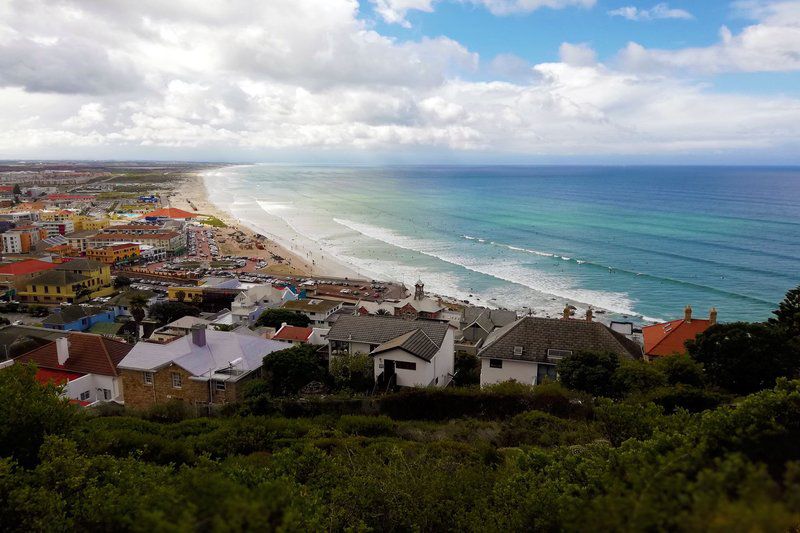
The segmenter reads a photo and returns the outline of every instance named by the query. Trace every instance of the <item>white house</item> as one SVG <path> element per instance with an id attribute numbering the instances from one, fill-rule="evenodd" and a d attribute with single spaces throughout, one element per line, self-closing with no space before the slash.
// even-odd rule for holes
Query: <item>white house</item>
<path id="1" fill-rule="evenodd" d="M 100 335 L 73 332 L 66 335 L 16 358 L 15 362 L 25 364 L 32 362 L 38 366 L 37 379 L 42 382 L 52 382 L 64 386 L 64 394 L 69 398 L 86 405 L 101 401 L 122 401 L 124 397 L 118 366 L 124 357 L 132 350 L 133 345 L 109 339 Z"/>
<path id="2" fill-rule="evenodd" d="M 319 299 L 303 299 L 299 300 L 288 301 L 283 304 L 282 308 L 292 311 L 296 313 L 306 315 L 314 326 L 325 326 L 329 325 L 331 315 L 342 308 L 343 302 Z"/>
<path id="3" fill-rule="evenodd" d="M 288 287 L 277 288 L 269 284 L 250 286 L 234 298 L 231 304 L 231 310 L 232 320 L 234 324 L 245 324 L 249 326 L 253 325 L 265 310 L 278 307 L 289 301 L 293 301 L 298 299 L 297 294 Z"/>
<path id="4" fill-rule="evenodd" d="M 374 362 L 374 371 L 376 382 L 379 386 L 388 386 L 392 384 L 409 387 L 446 386 L 453 377 L 454 365 L 454 339 L 453 330 L 446 322 L 423 320 L 407 320 L 394 317 L 365 315 L 361 316 L 342 316 L 332 326 L 327 336 L 329 347 L 329 357 L 333 358 L 339 355 L 360 353 L 372 355 Z"/>
<path id="5" fill-rule="evenodd" d="M 556 364 L 565 356 L 580 352 L 610 352 L 625 358 L 642 358 L 642 349 L 638 344 L 598 322 L 592 322 L 590 313 L 586 320 L 525 317 L 492 332 L 486 339 L 478 355 L 481 362 L 481 386 L 512 380 L 522 383 L 536 385 L 547 379 L 557 379 Z"/>

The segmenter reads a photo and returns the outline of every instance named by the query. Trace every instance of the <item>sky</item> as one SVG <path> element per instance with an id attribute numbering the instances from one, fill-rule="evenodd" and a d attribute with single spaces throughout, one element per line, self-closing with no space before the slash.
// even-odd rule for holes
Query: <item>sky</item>
<path id="1" fill-rule="evenodd" d="M 675 0 L 670 2 L 617 0 L 231 0 L 0 0 L 0 159 L 135 159 L 303 163 L 628 164 L 800 164 L 800 0 Z"/>

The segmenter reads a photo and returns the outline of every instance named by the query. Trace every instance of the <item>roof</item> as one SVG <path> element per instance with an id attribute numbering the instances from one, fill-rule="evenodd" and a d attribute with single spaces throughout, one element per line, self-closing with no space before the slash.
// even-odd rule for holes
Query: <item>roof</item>
<path id="1" fill-rule="evenodd" d="M 12 358 L 57 339 L 66 336 L 67 332 L 50 329 L 30 326 L 24 326 L 10 325 L 0 327 L 0 359 L 5 358 L 7 355 Z"/>
<path id="2" fill-rule="evenodd" d="M 136 296 L 141 296 L 148 301 L 158 295 L 155 291 L 143 290 L 129 289 L 113 297 L 105 303 L 110 305 L 126 307 L 130 305 L 130 300 Z"/>
<path id="3" fill-rule="evenodd" d="M 88 330 L 90 333 L 102 335 L 117 335 L 119 331 L 125 324 L 120 322 L 97 322 Z"/>
<path id="4" fill-rule="evenodd" d="M 303 300 L 290 300 L 284 303 L 282 307 L 291 310 L 316 313 L 329 311 L 341 305 L 341 302 L 329 300 L 315 299 L 305 299 Z"/>
<path id="5" fill-rule="evenodd" d="M 463 313 L 462 323 L 465 328 L 475 324 L 490 333 L 494 328 L 505 326 L 517 320 L 516 312 L 507 310 L 493 309 L 482 307 L 466 307 Z"/>
<path id="6" fill-rule="evenodd" d="M 44 384 L 53 383 L 57 385 L 62 385 L 68 382 L 79 378 L 85 376 L 85 374 L 62 370 L 39 368 L 36 373 L 35 377 L 38 382 Z"/>
<path id="7" fill-rule="evenodd" d="M 165 327 L 170 328 L 174 328 L 189 329 L 195 325 L 207 325 L 211 323 L 211 321 L 199 317 L 189 316 L 187 315 L 176 320 L 166 325 Z"/>
<path id="8" fill-rule="evenodd" d="M 574 353 L 583 352 L 610 352 L 626 358 L 641 358 L 641 349 L 638 344 L 613 331 L 602 323 L 582 320 L 572 320 L 531 317 L 525 317 L 496 330 L 489 335 L 479 353 L 479 357 L 528 361 L 547 361 L 549 349 L 572 351 Z M 521 353 L 514 349 L 522 346 Z"/>
<path id="9" fill-rule="evenodd" d="M 94 200 L 96 196 L 90 195 L 64 194 L 50 194 L 45 197 L 45 200 Z"/>
<path id="10" fill-rule="evenodd" d="M 685 344 L 687 340 L 691 340 L 711 326 L 712 322 L 707 319 L 693 319 L 689 321 L 678 319 L 669 322 L 643 327 L 642 331 L 644 339 L 644 351 L 646 355 L 655 356 L 666 356 L 676 354 L 686 354 Z"/>
<path id="11" fill-rule="evenodd" d="M 313 328 L 307 327 L 300 327 L 289 325 L 283 325 L 272 338 L 275 340 L 295 341 L 306 342 L 313 332 Z"/>
<path id="12" fill-rule="evenodd" d="M 197 346 L 192 341 L 192 335 L 183 336 L 167 344 L 160 344 L 145 342 L 138 342 L 118 367 L 122 369 L 142 371 L 154 371 L 171 363 L 178 365 L 199 378 L 230 379 L 234 380 L 260 367 L 264 356 L 275 351 L 286 349 L 286 344 L 257 337 L 229 332 L 210 330 L 205 330 L 206 342 L 205 346 Z M 234 375 L 225 371 L 232 368 L 239 370 Z"/>
<path id="13" fill-rule="evenodd" d="M 161 230 L 163 226 L 156 224 L 123 224 L 119 225 L 113 225 L 104 229 L 102 233 L 113 231 L 124 231 L 128 230 L 147 231 L 154 231 Z"/>
<path id="14" fill-rule="evenodd" d="M 146 240 L 171 239 L 180 235 L 179 233 L 173 232 L 165 232 L 140 234 L 134 233 L 117 232 L 115 233 L 98 233 L 93 238 L 97 240 L 111 240 L 116 239 L 124 241 L 137 240 Z"/>
<path id="15" fill-rule="evenodd" d="M 97 270 L 108 267 L 102 263 L 91 259 L 80 258 L 68 261 L 57 265 L 55 269 L 59 270 L 72 271 L 78 270 L 82 271 L 89 270 Z"/>
<path id="16" fill-rule="evenodd" d="M 446 322 L 422 320 L 408 320 L 389 316 L 367 315 L 352 315 L 348 316 L 341 316 L 332 326 L 327 336 L 328 340 L 349 341 L 380 345 L 407 333 L 417 330 L 424 332 L 436 346 L 441 346 L 449 327 Z"/>
<path id="17" fill-rule="evenodd" d="M 64 305 L 59 308 L 55 308 L 52 313 L 45 318 L 42 323 L 44 324 L 61 325 L 68 324 L 77 320 L 103 313 L 108 313 L 108 310 L 98 307 L 75 305 Z"/>
<path id="18" fill-rule="evenodd" d="M 130 248 L 132 247 L 139 248 L 139 243 L 131 243 L 117 243 L 99 246 L 91 249 L 87 250 L 87 254 L 95 251 L 106 250 L 117 250 Z"/>
<path id="19" fill-rule="evenodd" d="M 13 275 L 25 275 L 48 270 L 57 266 L 56 264 L 35 259 L 26 260 L 1 266 L 0 267 L 0 274 Z"/>
<path id="20" fill-rule="evenodd" d="M 29 285 L 38 285 L 61 286 L 77 283 L 90 279 L 89 277 L 62 270 L 58 270 L 54 269 L 43 273 L 31 279 L 26 283 Z"/>
<path id="21" fill-rule="evenodd" d="M 376 355 L 390 350 L 399 349 L 416 356 L 426 361 L 431 361 L 438 351 L 441 345 L 436 345 L 421 329 L 415 329 L 380 345 L 372 351 L 370 355 Z"/>
<path id="22" fill-rule="evenodd" d="M 140 218 L 169 218 L 176 219 L 195 218 L 199 215 L 176 208 L 161 208 L 145 214 Z"/>
<path id="23" fill-rule="evenodd" d="M 15 360 L 21 363 L 34 362 L 38 367 L 57 370 L 111 376 L 118 376 L 117 368 L 119 364 L 132 349 L 133 345 L 113 340 L 96 334 L 71 332 L 66 336 L 69 342 L 69 356 L 64 365 L 58 365 L 56 342 L 51 342 L 20 356 Z"/>
<path id="24" fill-rule="evenodd" d="M 84 230 L 75 232 L 66 235 L 67 239 L 74 238 L 89 238 L 94 236 L 98 234 L 98 230 Z"/>

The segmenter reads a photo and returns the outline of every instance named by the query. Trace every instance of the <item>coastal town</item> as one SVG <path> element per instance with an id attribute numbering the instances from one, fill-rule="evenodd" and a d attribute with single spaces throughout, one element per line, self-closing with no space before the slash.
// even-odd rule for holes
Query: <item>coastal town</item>
<path id="1" fill-rule="evenodd" d="M 706 319 L 694 316 L 690 306 L 678 311 L 682 319 L 642 327 L 630 321 L 600 322 L 591 308 L 582 313 L 567 302 L 559 318 L 534 317 L 506 309 L 479 306 L 427 293 L 422 279 L 409 287 L 401 283 L 324 275 L 316 265 L 235 222 L 180 186 L 195 178 L 201 166 L 28 164 L 0 168 L 1 293 L 0 366 L 34 362 L 39 381 L 61 385 L 65 396 L 84 407 L 110 402 L 140 410 L 179 400 L 198 412 L 241 400 L 243 385 L 261 376 L 264 356 L 295 346 L 305 347 L 330 366 L 338 359 L 359 355 L 370 357 L 370 394 L 381 394 L 408 387 L 450 387 L 468 383 L 467 374 L 481 387 L 509 381 L 533 385 L 557 379 L 557 365 L 564 357 L 581 352 L 608 352 L 624 359 L 649 361 L 685 352 L 684 344 L 718 321 L 713 308 Z M 325 387 L 310 375 L 306 384 L 308 393 L 324 393 Z"/>

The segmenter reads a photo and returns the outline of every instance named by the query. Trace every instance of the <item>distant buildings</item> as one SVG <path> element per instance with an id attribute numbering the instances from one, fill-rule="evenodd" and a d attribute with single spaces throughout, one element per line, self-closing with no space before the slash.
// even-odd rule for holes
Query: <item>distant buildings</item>
<path id="1" fill-rule="evenodd" d="M 112 307 L 110 309 L 98 307 L 79 305 L 61 305 L 63 306 L 53 308 L 52 313 L 43 320 L 42 324 L 45 328 L 66 331 L 87 331 L 96 324 L 101 323 L 113 323 L 118 315 Z"/>
<path id="2" fill-rule="evenodd" d="M 77 259 L 56 265 L 51 269 L 28 280 L 24 284 L 24 289 L 17 292 L 22 302 L 51 304 L 68 303 L 76 303 L 100 296 L 110 295 L 113 291 L 109 266 L 98 262 L 86 259 Z"/>
<path id="3" fill-rule="evenodd" d="M 307 316 L 313 325 L 318 326 L 325 326 L 329 325 L 329 318 L 336 312 L 342 308 L 343 304 L 337 301 L 317 299 L 301 299 L 297 300 L 291 300 L 284 303 L 282 307 L 287 310 Z"/>

